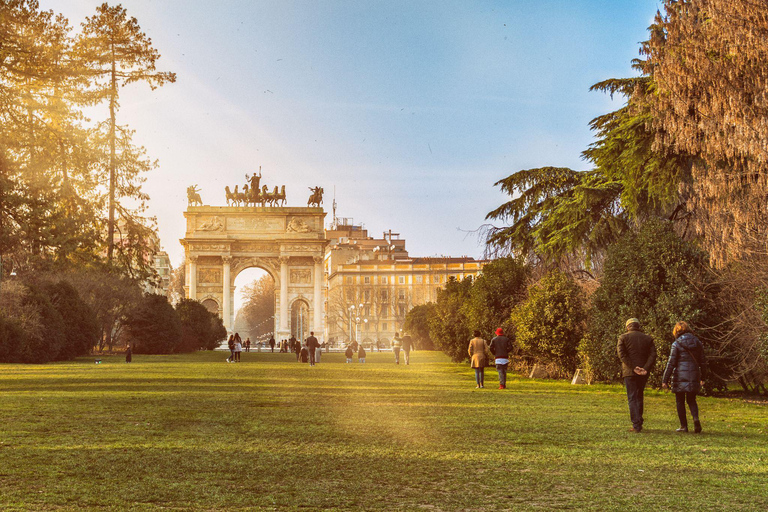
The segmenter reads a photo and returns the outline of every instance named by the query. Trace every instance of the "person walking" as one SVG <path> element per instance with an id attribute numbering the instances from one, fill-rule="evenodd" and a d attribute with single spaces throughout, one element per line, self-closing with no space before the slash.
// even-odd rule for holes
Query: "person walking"
<path id="1" fill-rule="evenodd" d="M 362 344 L 360 344 L 358 352 L 358 362 L 361 363 L 365 363 L 366 353 L 366 352 Z"/>
<path id="2" fill-rule="evenodd" d="M 245 342 L 245 351 L 248 352 L 250 351 L 251 343 L 251 341 L 249 337 L 248 337 Z"/>
<path id="3" fill-rule="evenodd" d="M 229 362 L 233 362 L 234 358 L 234 350 L 235 346 L 234 339 L 234 335 L 230 335 L 228 341 L 228 347 L 230 351 L 230 355 L 226 360 L 229 364 Z"/>
<path id="4" fill-rule="evenodd" d="M 352 363 L 353 361 L 352 357 L 353 359 L 354 352 L 351 347 L 352 346 L 348 345 L 345 351 L 346 363 Z"/>
<path id="5" fill-rule="evenodd" d="M 402 347 L 405 363 L 407 365 L 409 365 L 410 358 L 410 354 L 411 350 L 415 350 L 414 344 L 412 339 L 410 335 L 406 333 L 404 335 L 402 330 L 400 334 L 401 335 Z"/>
<path id="6" fill-rule="evenodd" d="M 699 417 L 699 411 L 696 396 L 704 384 L 707 363 L 702 343 L 692 332 L 687 322 L 681 321 L 674 326 L 673 333 L 676 339 L 672 344 L 670 356 L 662 380 L 662 388 L 670 389 L 670 377 L 672 381 L 671 390 L 675 393 L 677 414 L 680 422 L 677 432 L 688 432 L 688 425 L 685 405 L 687 401 L 693 420 L 695 433 L 700 433 L 702 429 Z"/>
<path id="7" fill-rule="evenodd" d="M 649 376 L 649 372 L 653 369 L 657 355 L 655 345 L 652 337 L 642 332 L 640 322 L 637 318 L 631 318 L 626 321 L 625 325 L 627 332 L 620 336 L 617 345 L 618 356 L 622 363 L 622 373 L 625 383 L 631 422 L 633 426 L 630 431 L 637 433 L 641 432 L 643 427 L 644 397 L 644 389 Z"/>
<path id="8" fill-rule="evenodd" d="M 296 339 L 294 335 L 293 334 L 289 340 L 289 345 L 291 352 L 295 352 L 298 362 L 300 355 L 301 343 Z"/>
<path id="9" fill-rule="evenodd" d="M 317 351 L 319 349 L 320 345 L 317 339 L 314 335 L 314 331 L 310 331 L 310 337 L 307 338 L 306 343 L 307 348 L 309 355 L 310 366 L 315 366 L 316 363 Z"/>
<path id="10" fill-rule="evenodd" d="M 269 345 L 273 354 L 274 350 L 276 342 L 274 336 L 271 336 L 269 340 Z"/>
<path id="11" fill-rule="evenodd" d="M 126 349 L 125 356 L 126 363 L 131 363 L 132 361 L 132 349 L 130 341 L 127 345 Z"/>
<path id="12" fill-rule="evenodd" d="M 395 359 L 396 364 L 399 364 L 400 352 L 402 345 L 402 341 L 400 338 L 398 333 L 395 333 L 394 338 L 391 344 L 393 351 Z"/>
<path id="13" fill-rule="evenodd" d="M 238 333 L 235 333 L 234 340 L 234 361 L 236 362 L 240 362 L 241 358 L 242 346 L 242 341 Z"/>
<path id="14" fill-rule="evenodd" d="M 476 384 L 476 388 L 484 388 L 484 369 L 488 360 L 486 355 L 489 348 L 487 341 L 480 337 L 481 335 L 480 331 L 476 330 L 474 332 L 474 337 L 469 341 L 468 351 L 471 361 L 471 368 L 475 369 Z"/>
<path id="15" fill-rule="evenodd" d="M 495 365 L 497 370 L 499 381 L 499 389 L 506 389 L 507 370 L 509 363 L 509 354 L 513 348 L 510 340 L 504 333 L 503 328 L 499 327 L 496 331 L 496 335 L 491 342 L 489 349 L 495 358 Z"/>

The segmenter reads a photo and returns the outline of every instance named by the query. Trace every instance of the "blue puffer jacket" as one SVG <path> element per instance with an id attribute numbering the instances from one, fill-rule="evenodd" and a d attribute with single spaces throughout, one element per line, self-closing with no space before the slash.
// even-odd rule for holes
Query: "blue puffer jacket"
<path id="1" fill-rule="evenodd" d="M 668 384 L 671 376 L 673 381 L 671 388 L 673 392 L 698 392 L 700 388 L 700 381 L 704 379 L 706 368 L 706 358 L 704 354 L 703 346 L 699 339 L 691 333 L 684 333 L 673 343 L 669 359 L 663 377 L 663 383 Z"/>

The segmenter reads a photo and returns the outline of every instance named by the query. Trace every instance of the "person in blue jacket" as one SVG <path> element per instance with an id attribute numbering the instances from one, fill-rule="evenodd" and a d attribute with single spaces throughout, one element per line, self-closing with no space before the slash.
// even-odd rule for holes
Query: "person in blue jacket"
<path id="1" fill-rule="evenodd" d="M 707 363 L 702 343 L 692 332 L 687 322 L 681 321 L 674 326 L 673 333 L 676 339 L 672 345 L 669 359 L 662 380 L 662 388 L 670 389 L 670 379 L 672 379 L 671 389 L 675 394 L 677 411 L 681 427 L 676 432 L 688 432 L 688 424 L 685 404 L 687 403 L 693 419 L 695 433 L 700 433 L 702 429 L 699 417 L 699 411 L 696 396 L 704 384 Z"/>

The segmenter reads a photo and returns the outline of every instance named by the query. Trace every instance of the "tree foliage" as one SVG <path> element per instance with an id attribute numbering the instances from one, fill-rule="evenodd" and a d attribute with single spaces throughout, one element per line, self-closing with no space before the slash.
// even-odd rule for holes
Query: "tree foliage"
<path id="1" fill-rule="evenodd" d="M 584 293 L 572 277 L 559 270 L 554 270 L 529 288 L 527 299 L 513 310 L 510 320 L 514 326 L 517 343 L 524 353 L 538 362 L 554 366 L 563 375 L 571 375 L 577 366 L 578 358 L 578 347 L 586 328 L 586 303 Z"/>
<path id="2" fill-rule="evenodd" d="M 268 338 L 268 335 L 273 333 L 274 327 L 275 301 L 275 287 L 274 280 L 270 275 L 265 274 L 250 284 L 243 287 L 241 293 L 244 303 L 238 315 L 238 316 L 244 320 L 247 330 L 252 338 Z"/>
<path id="3" fill-rule="evenodd" d="M 222 321 L 217 314 L 209 312 L 200 302 L 190 299 L 183 299 L 174 307 L 181 323 L 182 334 L 180 344 L 175 348 L 175 352 L 192 352 L 198 350 L 213 350 L 221 344 L 226 338 L 227 333 Z"/>
<path id="4" fill-rule="evenodd" d="M 470 277 L 460 281 L 450 277 L 444 289 L 439 290 L 437 300 L 434 305 L 434 314 L 429 322 L 429 335 L 436 347 L 451 357 L 454 362 L 460 362 L 468 359 L 467 347 L 472 333 L 471 327 L 462 307 L 469 297 L 473 281 Z"/>
<path id="5" fill-rule="evenodd" d="M 404 324 L 404 330 L 412 336 L 417 348 L 421 350 L 434 350 L 435 345 L 430 335 L 430 319 L 435 316 L 435 304 L 431 302 L 424 304 L 415 306 L 406 313 Z"/>
<path id="6" fill-rule="evenodd" d="M 479 329 L 484 337 L 492 338 L 496 328 L 503 327 L 505 331 L 509 330 L 510 314 L 515 305 L 524 299 L 526 286 L 529 275 L 529 269 L 522 260 L 509 257 L 505 257 L 494 260 L 483 267 L 482 274 L 475 279 L 466 302 L 462 305 L 462 310 L 473 329 Z"/>
<path id="7" fill-rule="evenodd" d="M 127 336 L 133 348 L 133 352 L 137 354 L 168 354 L 176 352 L 182 344 L 182 325 L 178 315 L 165 296 L 154 294 L 147 294 L 140 300 L 138 304 L 127 313 L 124 323 L 127 329 Z"/>
<path id="8" fill-rule="evenodd" d="M 620 370 L 616 347 L 618 337 L 626 331 L 625 323 L 628 318 L 638 318 L 641 322 L 643 330 L 654 338 L 658 354 L 656 367 L 651 374 L 651 382 L 659 386 L 673 340 L 672 329 L 676 322 L 683 320 L 689 323 L 702 341 L 708 354 L 715 354 L 718 342 L 711 329 L 721 323 L 722 315 L 711 299 L 717 291 L 707 286 L 708 263 L 706 254 L 693 243 L 683 240 L 676 235 L 670 222 L 649 221 L 636 233 L 628 233 L 617 243 L 609 249 L 600 286 L 593 295 L 592 300 L 588 332 L 580 346 L 580 353 L 587 368 L 598 381 L 618 378 Z M 710 357 L 714 376 L 721 375 L 725 361 L 720 357 Z"/>
<path id="9" fill-rule="evenodd" d="M 720 266 L 752 254 L 765 255 L 768 238 L 768 224 L 763 206 L 768 189 L 768 149 L 765 142 L 768 137 L 768 98 L 765 93 L 768 76 L 768 3 L 752 0 L 664 0 L 664 13 L 659 12 L 650 30 L 650 39 L 641 47 L 648 60 L 642 68 L 653 79 L 654 91 L 649 104 L 657 149 L 690 155 L 692 162 L 692 179 L 687 187 L 697 231 L 702 237 L 714 263 Z"/>

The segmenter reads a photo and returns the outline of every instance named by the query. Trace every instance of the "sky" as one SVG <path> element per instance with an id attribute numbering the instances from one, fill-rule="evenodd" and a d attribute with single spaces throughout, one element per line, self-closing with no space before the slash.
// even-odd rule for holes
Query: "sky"
<path id="1" fill-rule="evenodd" d="M 156 0 L 126 0 L 122 2 L 161 54 L 157 69 L 177 73 L 177 82 L 152 90 L 143 83 L 131 84 L 122 90 L 118 122 L 136 130 L 135 140 L 159 166 L 146 176 L 145 191 L 150 195 L 149 214 L 157 217 L 161 243 L 176 266 L 182 261 L 187 186 L 198 185 L 205 205 L 225 206 L 224 186 L 244 185 L 246 176 L 262 167 L 262 185 L 286 185 L 289 206 L 305 206 L 312 186 L 323 186 L 326 222 L 331 223 L 334 193 L 338 205 L 337 214 L 363 224 L 375 237 L 390 229 L 406 239 L 410 256 L 483 256 L 483 243 L 474 232 L 486 222 L 485 215 L 508 199 L 493 184 L 518 170 L 552 165 L 587 170 L 581 155 L 593 139 L 587 123 L 595 117 L 619 107 L 622 103 L 588 87 L 606 78 L 635 76 L 631 63 L 660 4 L 649 0 L 428 1 Z M 65 15 L 75 29 L 103 0 L 40 0 L 41 7 Z"/>

